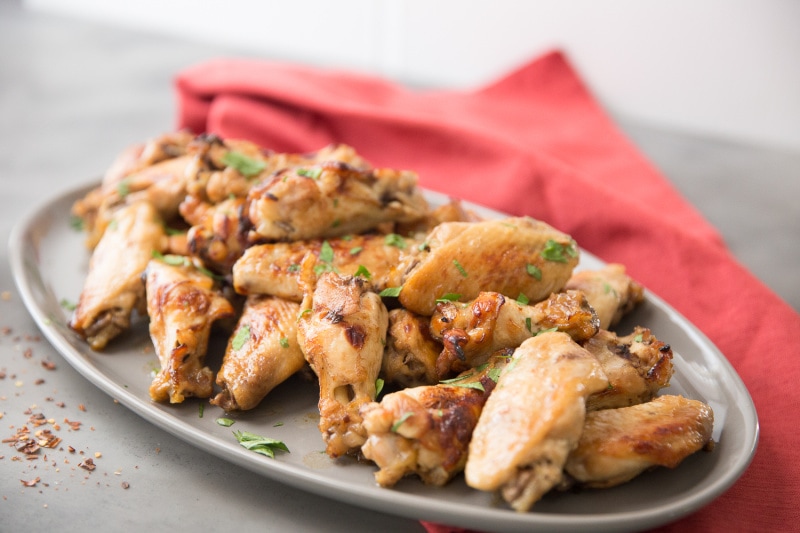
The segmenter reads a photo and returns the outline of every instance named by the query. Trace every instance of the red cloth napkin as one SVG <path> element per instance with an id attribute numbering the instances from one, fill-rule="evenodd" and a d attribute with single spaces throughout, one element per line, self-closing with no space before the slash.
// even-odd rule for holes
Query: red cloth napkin
<path id="1" fill-rule="evenodd" d="M 216 60 L 187 69 L 176 78 L 179 109 L 178 126 L 231 138 L 246 138 L 277 151 L 311 151 L 333 142 L 349 143 L 375 165 L 417 170 L 422 186 L 514 214 L 527 215 L 544 220 L 573 236 L 582 247 L 606 260 L 625 264 L 629 273 L 695 323 L 721 349 L 743 379 L 756 404 L 761 428 L 759 448 L 749 469 L 732 488 L 708 506 L 659 531 L 784 531 L 800 524 L 800 476 L 798 416 L 800 372 L 795 341 L 800 334 L 800 316 L 740 265 L 725 247 L 718 233 L 620 133 L 561 54 L 553 51 L 486 87 L 472 91 L 417 91 L 368 76 L 250 60 Z M 459 531 L 453 528 L 425 523 L 430 532 Z"/>

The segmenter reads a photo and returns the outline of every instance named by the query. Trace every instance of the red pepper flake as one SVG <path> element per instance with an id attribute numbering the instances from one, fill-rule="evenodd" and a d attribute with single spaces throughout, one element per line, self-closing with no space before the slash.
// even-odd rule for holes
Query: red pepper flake
<path id="1" fill-rule="evenodd" d="M 75 448 L 70 445 L 70 446 L 67 447 L 69 453 L 75 453 Z"/>
<path id="2" fill-rule="evenodd" d="M 36 413 L 29 416 L 28 422 L 37 427 L 49 423 L 45 417 L 42 413 Z"/>
<path id="3" fill-rule="evenodd" d="M 23 355 L 24 357 L 29 359 L 33 356 L 33 352 L 31 348 L 28 348 L 24 350 Z"/>
<path id="4" fill-rule="evenodd" d="M 30 456 L 38 451 L 40 447 L 38 443 L 35 439 L 26 439 L 22 440 L 19 440 L 14 446 L 17 451 L 25 454 Z"/>
<path id="5" fill-rule="evenodd" d="M 34 384 L 36 385 L 40 385 L 45 383 L 45 380 L 41 378 L 39 378 L 35 380 Z"/>
<path id="6" fill-rule="evenodd" d="M 40 482 L 40 477 L 36 477 L 36 478 L 27 481 L 25 480 L 20 480 L 23 485 L 24 486 L 28 487 L 32 487 L 36 486 L 36 484 Z"/>
<path id="7" fill-rule="evenodd" d="M 78 466 L 88 471 L 94 471 L 96 467 L 92 458 L 87 458 L 78 465 Z"/>
<path id="8" fill-rule="evenodd" d="M 83 412 L 86 412 L 86 408 L 84 404 L 83 405 L 82 403 L 78 405 L 78 409 Z"/>
<path id="9" fill-rule="evenodd" d="M 12 333 L 12 329 L 10 327 L 6 326 L 0 328 L 0 333 L 1 333 L 6 336 L 11 334 Z"/>
<path id="10" fill-rule="evenodd" d="M 55 363 L 51 362 L 52 361 L 42 360 L 41 365 L 47 370 L 55 370 L 56 366 Z"/>
<path id="11" fill-rule="evenodd" d="M 127 490 L 128 488 L 129 490 L 130 485 L 127 481 L 123 481 L 121 484 L 122 488 Z"/>
<path id="12" fill-rule="evenodd" d="M 79 430 L 82 423 L 78 421 L 71 421 L 66 418 L 65 417 L 64 422 L 64 423 L 68 424 L 74 432 Z"/>
<path id="13" fill-rule="evenodd" d="M 58 407 L 63 408 L 65 407 L 65 403 L 62 401 L 60 401 L 55 403 L 55 405 Z"/>
<path id="14" fill-rule="evenodd" d="M 0 379 L 4 379 L 6 378 L 6 374 L 5 370 L 0 370 Z"/>

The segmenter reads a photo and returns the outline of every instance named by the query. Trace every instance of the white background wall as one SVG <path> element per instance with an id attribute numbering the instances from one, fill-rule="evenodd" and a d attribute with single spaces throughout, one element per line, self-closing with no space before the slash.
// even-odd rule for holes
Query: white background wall
<path id="1" fill-rule="evenodd" d="M 73 15 L 247 49 L 272 58 L 373 73 L 417 85 L 468 88 L 481 85 L 552 47 L 564 49 L 594 92 L 611 111 L 625 117 L 677 129 L 800 150 L 800 1 L 796 0 L 421 0 L 138 0 L 132 3 L 103 0 L 24 0 L 30 8 Z"/>

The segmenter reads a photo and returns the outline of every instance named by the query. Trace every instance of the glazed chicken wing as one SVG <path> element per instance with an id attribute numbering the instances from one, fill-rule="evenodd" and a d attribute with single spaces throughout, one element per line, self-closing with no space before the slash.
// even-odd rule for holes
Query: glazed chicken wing
<path id="1" fill-rule="evenodd" d="M 449 302 L 439 302 L 431 319 L 431 334 L 444 344 L 436 363 L 436 371 L 440 379 L 454 371 L 459 372 L 483 363 L 490 354 L 499 349 L 517 347 L 525 340 L 544 330 L 555 329 L 566 333 L 579 343 L 592 337 L 598 330 L 598 319 L 581 291 L 568 291 L 551 295 L 548 299 L 533 305 L 525 305 L 494 292 L 481 292 L 474 301 L 465 304 Z"/>
<path id="2" fill-rule="evenodd" d="M 417 184 L 417 177 L 414 173 L 385 169 L 363 170 L 338 161 L 329 161 L 310 166 L 288 169 L 276 173 L 248 193 L 245 213 L 252 226 L 249 236 L 251 242 L 286 241 L 333 237 L 369 231 L 384 223 L 405 223 L 423 219 L 429 208 Z"/>
<path id="3" fill-rule="evenodd" d="M 318 377 L 320 390 L 319 401 L 320 422 L 319 426 L 329 456 L 334 457 L 357 452 L 366 438 L 359 409 L 362 405 L 374 401 L 388 322 L 388 313 L 381 299 L 376 293 L 370 291 L 363 277 L 342 276 L 328 271 L 319 278 L 314 289 L 307 291 L 301 307 L 297 338 L 306 359 Z M 309 255 L 302 267 L 305 276 L 313 262 L 313 257 Z"/>
<path id="4" fill-rule="evenodd" d="M 445 384 L 409 388 L 387 395 L 378 403 L 366 404 L 361 410 L 367 435 L 362 451 L 365 457 L 375 462 L 380 469 L 375 476 L 378 483 L 385 487 L 392 486 L 404 476 L 416 473 L 426 484 L 444 486 L 453 476 L 462 471 L 467 459 L 468 443 L 486 399 L 494 388 L 496 379 L 502 367 L 508 363 L 510 354 L 493 356 L 480 370 L 471 370 Z"/>
<path id="5" fill-rule="evenodd" d="M 565 289 L 582 291 L 597 314 L 600 321 L 600 328 L 607 329 L 617 324 L 621 318 L 644 300 L 644 291 L 642 287 L 626 274 L 625 267 L 619 264 L 609 264 L 598 270 L 575 272 L 566 284 Z"/>
<path id="6" fill-rule="evenodd" d="M 502 496 L 516 511 L 525 512 L 547 492 L 562 481 L 562 469 L 568 455 L 577 444 L 583 430 L 585 415 L 585 397 L 607 387 L 607 380 L 595 358 L 563 332 L 545 332 L 524 342 L 515 352 L 499 378 L 496 388 L 485 404 L 472 438 L 465 470 L 467 484 L 474 488 L 487 491 L 499 491 Z"/>
<path id="7" fill-rule="evenodd" d="M 149 391 L 152 399 L 160 402 L 181 403 L 187 397 L 209 398 L 213 391 L 213 373 L 204 363 L 211 329 L 214 321 L 234 316 L 234 307 L 215 289 L 213 278 L 198 271 L 187 258 L 184 265 L 173 265 L 157 259 L 151 260 L 146 269 L 147 310 L 150 317 L 150 334 L 162 367 L 151 384 Z"/>
<path id="8" fill-rule="evenodd" d="M 91 255 L 88 274 L 76 308 L 70 321 L 70 327 L 83 337 L 94 350 L 102 350 L 110 340 L 129 327 L 133 310 L 145 311 L 145 285 L 141 278 L 154 251 L 162 251 L 166 244 L 166 237 L 161 219 L 153 206 L 147 202 L 140 201 L 120 207 L 114 214 L 112 220 Z"/>
<path id="9" fill-rule="evenodd" d="M 710 407 L 700 401 L 687 399 L 680 396 L 661 396 L 649 402 L 628 407 L 592 412 L 587 414 L 582 435 L 576 449 L 572 451 L 565 465 L 566 472 L 579 484 L 595 488 L 607 488 L 629 481 L 644 471 L 657 466 L 674 468 L 690 455 L 710 444 L 713 426 L 713 412 Z"/>
<path id="10" fill-rule="evenodd" d="M 248 297 L 237 325 L 229 340 L 220 370 L 215 381 L 223 390 L 210 402 L 228 411 L 247 410 L 256 407 L 271 390 L 301 369 L 305 364 L 304 356 L 297 342 L 297 319 L 300 307 L 297 303 L 269 296 L 256 295 Z"/>
<path id="11" fill-rule="evenodd" d="M 418 242 L 410 238 L 404 238 L 396 234 L 382 235 L 366 234 L 325 240 L 318 239 L 302 241 L 256 245 L 249 247 L 233 267 L 233 281 L 235 290 L 241 294 L 269 294 L 297 302 L 302 300 L 303 293 L 299 282 L 300 270 L 299 266 L 306 254 L 311 253 L 318 259 L 317 272 L 334 271 L 344 275 L 353 275 L 363 266 L 369 275 L 372 286 L 378 291 L 395 284 L 399 278 L 398 264 L 404 250 L 416 246 Z"/>
<path id="12" fill-rule="evenodd" d="M 242 198 L 233 197 L 216 204 L 193 210 L 195 223 L 187 233 L 187 245 L 192 255 L 201 259 L 206 266 L 221 274 L 230 273 L 233 265 L 245 251 L 245 245 L 240 217 L 240 211 L 244 202 Z M 192 199 L 188 197 L 181 205 L 182 211 L 188 211 Z"/>
<path id="13" fill-rule="evenodd" d="M 511 298 L 517 298 L 522 294 L 531 302 L 535 303 L 562 289 L 578 262 L 579 250 L 570 237 L 545 223 L 525 217 L 469 223 L 465 222 L 443 223 L 432 230 L 425 239 L 425 250 L 407 259 L 399 300 L 404 307 L 416 313 L 429 316 L 433 313 L 437 299 L 449 296 L 465 301 L 472 300 L 485 291 L 497 292 Z"/>
<path id="14" fill-rule="evenodd" d="M 659 390 L 668 386 L 673 373 L 672 354 L 671 347 L 655 337 L 649 329 L 638 327 L 630 334 L 621 338 L 609 331 L 603 330 L 583 344 L 585 348 L 596 357 L 609 380 L 607 388 L 589 397 L 587 401 L 587 409 L 594 410 L 623 407 L 650 401 Z"/>

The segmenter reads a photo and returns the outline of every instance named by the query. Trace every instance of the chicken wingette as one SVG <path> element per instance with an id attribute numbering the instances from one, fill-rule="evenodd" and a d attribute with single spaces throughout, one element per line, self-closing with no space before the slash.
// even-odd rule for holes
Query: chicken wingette
<path id="1" fill-rule="evenodd" d="M 436 363 L 443 349 L 442 344 L 432 336 L 430 328 L 430 318 L 415 314 L 405 309 L 400 308 L 389 311 L 389 326 L 386 347 L 384 351 L 381 372 L 383 379 L 388 383 L 398 387 L 414 387 L 424 385 L 432 385 L 438 382 L 440 378 L 436 370 Z"/>
<path id="2" fill-rule="evenodd" d="M 416 313 L 429 316 L 434 312 L 437 301 L 443 298 L 466 301 L 476 298 L 480 292 L 497 292 L 513 299 L 522 299 L 535 303 L 562 289 L 579 261 L 579 249 L 571 237 L 542 222 L 526 217 L 476 222 L 451 222 L 438 225 L 425 238 L 423 250 L 407 258 L 403 264 L 404 272 L 399 300 L 404 307 Z"/>
<path id="3" fill-rule="evenodd" d="M 483 363 L 490 354 L 502 348 L 515 348 L 525 340 L 545 330 L 557 330 L 567 333 L 578 342 L 586 341 L 598 332 L 598 320 L 594 311 L 580 290 L 551 294 L 549 298 L 534 305 L 526 305 L 496 292 L 481 292 L 476 299 L 466 303 L 439 302 L 431 319 L 431 335 L 444 344 L 436 363 L 436 370 L 440 379 L 454 371 L 459 372 Z"/>
<path id="4" fill-rule="evenodd" d="M 711 444 L 714 417 L 712 409 L 704 403 L 679 396 L 661 396 L 649 402 L 628 407 L 591 412 L 587 414 L 582 434 L 577 446 L 570 454 L 565 466 L 566 471 L 577 484 L 594 488 L 607 488 L 627 482 L 647 470 L 657 466 L 675 468 L 687 457 Z"/>
<path id="5" fill-rule="evenodd" d="M 129 328 L 133 311 L 145 312 L 145 286 L 142 275 L 154 252 L 161 252 L 168 243 L 162 221 L 155 208 L 148 202 L 140 201 L 123 206 L 116 210 L 102 237 L 92 252 L 89 264 L 89 270 L 76 308 L 69 323 L 70 327 L 85 339 L 92 349 L 99 350 L 104 348 L 110 340 Z"/>
<path id="6" fill-rule="evenodd" d="M 187 397 L 209 398 L 213 392 L 213 371 L 204 364 L 212 326 L 218 320 L 234 316 L 234 308 L 215 286 L 215 280 L 195 267 L 188 258 L 167 255 L 166 260 L 154 259 L 150 261 L 145 272 L 147 300 L 147 311 L 150 318 L 149 330 L 161 367 L 151 384 L 149 391 L 152 399 L 159 402 L 180 403 Z"/>
<path id="7" fill-rule="evenodd" d="M 255 295 L 247 298 L 236 328 L 229 339 L 221 367 L 216 378 L 216 383 L 222 390 L 209 402 L 228 411 L 248 410 L 257 406 L 267 395 L 274 388 L 304 367 L 305 360 L 297 340 L 297 319 L 300 307 L 298 303 L 269 296 Z"/>
<path id="8" fill-rule="evenodd" d="M 484 404 L 494 388 L 499 373 L 509 360 L 510 352 L 492 356 L 481 368 L 468 371 L 446 383 L 408 388 L 384 396 L 381 401 L 365 405 L 361 410 L 368 438 L 362 447 L 363 455 L 377 464 L 379 470 L 375 475 L 376 481 L 383 487 L 392 486 L 404 476 L 416 473 L 427 485 L 443 486 L 462 470 L 466 462 L 469 441 Z"/>
<path id="9" fill-rule="evenodd" d="M 516 511 L 525 512 L 548 491 L 562 482 L 563 468 L 569 454 L 577 444 L 583 430 L 585 415 L 585 397 L 607 387 L 608 381 L 595 357 L 572 340 L 566 333 L 546 332 L 529 339 L 516 349 L 509 363 L 500 374 L 496 387 L 486 403 L 473 433 L 465 470 L 467 485 L 480 490 L 497 491 Z"/>

